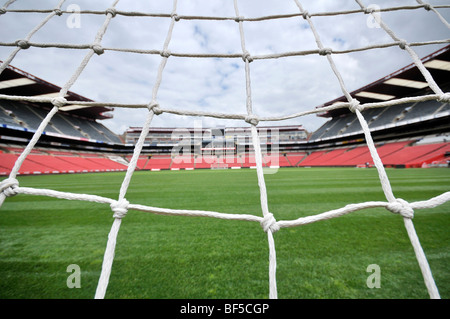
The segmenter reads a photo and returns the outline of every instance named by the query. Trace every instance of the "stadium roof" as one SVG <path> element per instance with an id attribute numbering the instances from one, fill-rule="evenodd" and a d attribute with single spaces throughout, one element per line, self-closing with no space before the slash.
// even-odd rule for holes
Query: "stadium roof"
<path id="1" fill-rule="evenodd" d="M 414 63 L 409 65 L 350 93 L 352 97 L 360 101 L 361 104 L 368 103 L 386 101 L 396 98 L 409 97 L 424 94 L 433 94 L 420 71 Z M 450 78 L 450 45 L 449 45 L 421 59 L 424 65 L 432 75 L 436 83 L 442 88 L 442 85 L 448 83 Z M 319 116 L 326 117 L 335 117 L 351 111 L 345 108 L 330 111 L 319 114 Z M 317 107 L 320 108 L 331 105 L 338 102 L 347 102 L 346 96 L 342 96 Z"/>
<path id="2" fill-rule="evenodd" d="M 19 96 L 43 96 L 47 97 L 58 96 L 61 87 L 55 85 L 10 65 L 0 74 L 0 94 Z M 92 119 L 109 119 L 113 117 L 112 114 L 105 113 L 114 110 L 110 107 L 89 107 L 78 105 L 76 105 L 75 101 L 83 101 L 92 102 L 92 100 L 77 94 L 73 92 L 69 91 L 65 97 L 69 103 L 60 109 L 62 111 L 72 114 Z M 53 107 L 49 102 L 46 106 Z M 74 101 L 73 105 L 69 102 Z"/>

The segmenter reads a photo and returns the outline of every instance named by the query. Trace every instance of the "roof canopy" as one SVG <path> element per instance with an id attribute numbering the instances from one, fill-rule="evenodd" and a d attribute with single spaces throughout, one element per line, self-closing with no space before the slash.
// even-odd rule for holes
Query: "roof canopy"
<path id="1" fill-rule="evenodd" d="M 0 94 L 20 96 L 44 96 L 48 97 L 57 96 L 62 88 L 55 85 L 30 74 L 17 68 L 9 65 L 0 75 Z M 72 114 L 93 119 L 108 119 L 113 118 L 111 114 L 105 113 L 108 112 L 113 111 L 113 108 L 100 106 L 90 107 L 76 105 L 76 101 L 81 101 L 92 102 L 92 100 L 77 94 L 69 91 L 65 97 L 69 103 L 63 107 L 59 110 Z M 48 108 L 53 106 L 49 103 L 47 103 Z M 69 102 L 73 101 L 73 105 Z"/>
<path id="2" fill-rule="evenodd" d="M 423 75 L 414 63 L 409 65 L 380 79 L 350 93 L 351 96 L 362 103 L 360 104 L 384 101 L 406 97 L 418 96 L 424 94 L 433 93 L 424 79 Z M 440 87 L 449 82 L 450 76 L 450 45 L 449 45 L 423 58 L 422 62 L 431 74 L 435 81 Z M 327 117 L 335 117 L 350 111 L 347 109 L 343 108 L 322 113 L 318 116 Z M 346 96 L 342 96 L 317 107 L 320 108 L 331 105 L 338 102 L 347 102 Z"/>

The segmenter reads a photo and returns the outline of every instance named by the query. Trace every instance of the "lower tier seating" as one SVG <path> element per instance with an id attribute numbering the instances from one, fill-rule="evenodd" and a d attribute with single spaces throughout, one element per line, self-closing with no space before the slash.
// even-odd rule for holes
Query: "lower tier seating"
<path id="1" fill-rule="evenodd" d="M 53 151 L 34 149 L 27 157 L 19 169 L 19 174 L 42 174 L 123 171 L 127 169 L 126 163 L 131 160 L 131 156 L 116 156 L 109 158 L 106 154 L 94 153 L 79 153 L 67 151 Z M 309 154 L 305 152 L 273 154 L 263 155 L 263 167 L 299 167 L 322 166 L 347 166 L 352 167 L 374 165 L 368 146 L 358 146 L 314 151 Z M 450 148 L 450 142 L 446 142 L 418 145 L 411 141 L 384 143 L 376 145 L 377 153 L 386 167 L 422 167 L 434 163 L 445 163 L 449 160 Z M 184 155 L 175 157 L 169 155 L 141 155 L 137 163 L 137 170 L 165 170 L 227 168 L 256 168 L 256 160 L 254 155 L 243 154 L 232 156 L 218 156 L 214 155 L 196 156 L 188 156 Z M 0 150 L 0 175 L 8 175 L 23 150 L 18 147 Z M 123 161 L 116 161 L 118 157 Z"/>

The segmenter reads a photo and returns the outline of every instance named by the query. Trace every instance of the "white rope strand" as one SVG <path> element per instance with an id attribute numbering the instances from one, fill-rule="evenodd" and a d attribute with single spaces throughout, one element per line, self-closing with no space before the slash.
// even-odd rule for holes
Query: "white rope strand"
<path id="1" fill-rule="evenodd" d="M 22 164 L 37 142 L 42 134 L 45 128 L 50 121 L 53 116 L 59 109 L 55 106 L 47 115 L 41 123 L 27 146 L 19 157 L 16 161 L 11 172 L 9 177 L 14 179 L 16 177 L 19 170 Z M 40 29 L 55 15 L 56 15 L 56 11 L 54 11 L 49 15 L 29 33 L 23 41 L 27 43 L 36 32 Z M 17 53 L 23 48 L 18 46 L 10 55 L 0 66 L 0 75 L 14 58 Z M 0 196 L 0 207 L 2 206 L 5 199 L 3 192 Z M 16 0 L 12 0 L 14 1 L 9 1 L 4 5 L 3 9 L 5 9 Z M 60 9 L 65 0 L 62 0 L 54 10 Z"/>
<path id="2" fill-rule="evenodd" d="M 200 53 L 178 52 L 165 52 L 161 50 L 151 49 L 122 48 L 116 47 L 102 47 L 96 47 L 99 54 L 109 51 L 153 55 L 168 55 L 176 57 L 197 58 L 242 58 L 242 54 L 238 53 Z M 17 42 L 0 42 L 0 46 L 9 46 L 17 48 L 22 48 L 21 45 L 25 47 L 48 48 L 74 49 L 78 50 L 93 49 L 95 45 L 91 44 L 55 43 L 42 43 L 29 41 L 27 42 Z M 319 50 L 315 49 L 311 50 L 291 51 L 278 53 L 264 54 L 257 54 L 250 56 L 254 60 L 276 59 L 286 57 L 314 55 L 322 52 Z M 344 54 L 381 48 L 385 48 L 399 46 L 399 41 L 369 45 L 348 49 L 331 49 L 330 54 Z M 408 43 L 409 47 L 418 46 L 426 46 L 436 44 L 446 44 L 450 43 L 450 39 L 442 39 L 440 40 L 436 40 L 413 42 Z"/>
<path id="3" fill-rule="evenodd" d="M 309 13 L 304 9 L 298 0 L 294 0 L 296 5 L 302 13 L 303 17 L 308 23 L 311 30 L 314 36 L 315 41 L 319 49 L 319 54 L 326 56 L 331 68 L 333 72 L 337 78 L 342 91 L 345 97 L 347 98 L 348 102 L 352 102 L 352 98 L 348 92 L 346 88 L 343 80 L 341 75 L 336 66 L 331 56 L 332 52 L 333 52 L 331 48 L 325 48 L 323 45 L 319 35 L 314 25 L 311 20 Z"/>
<path id="4" fill-rule="evenodd" d="M 411 203 L 412 208 L 415 209 L 420 209 L 433 208 L 441 205 L 445 203 L 450 200 L 450 192 L 446 192 L 442 194 L 425 201 L 422 201 Z"/>
<path id="5" fill-rule="evenodd" d="M 445 26 L 448 28 L 450 28 L 450 24 L 447 21 L 435 8 L 436 7 L 428 3 L 425 3 L 421 0 L 416 0 L 419 4 L 423 5 L 424 9 L 428 11 L 430 11 L 430 10 L 434 12 Z"/>
<path id="6" fill-rule="evenodd" d="M 381 27 L 393 40 L 398 42 L 399 47 L 407 51 L 412 59 L 414 63 L 420 71 L 424 77 L 430 88 L 437 94 L 443 96 L 444 94 L 434 80 L 430 73 L 423 64 L 422 62 L 415 52 L 414 52 L 406 41 L 398 37 L 393 31 L 393 30 L 388 27 L 381 17 L 377 17 L 377 21 Z M 367 13 L 374 14 L 373 10 L 368 9 L 362 2 L 362 0 L 355 0 L 360 7 Z"/>
<path id="7" fill-rule="evenodd" d="M 381 102 L 372 102 L 358 105 L 361 112 L 362 111 L 368 109 L 385 107 L 410 103 L 429 101 L 433 100 L 438 101 L 443 97 L 439 93 L 421 96 L 400 98 Z M 248 118 L 248 114 L 241 114 L 201 111 L 197 111 L 178 109 L 173 109 L 165 107 L 160 107 L 158 104 L 158 108 L 161 112 L 179 115 L 193 116 L 208 117 L 221 119 L 244 120 Z M 288 119 L 298 118 L 308 115 L 324 113 L 333 110 L 348 108 L 352 105 L 352 103 L 346 102 L 340 102 L 335 104 L 305 111 L 284 115 L 265 117 L 260 116 L 256 119 L 260 122 L 263 121 L 282 121 Z M 95 102 L 77 101 L 76 104 L 86 106 L 104 106 L 126 108 L 150 108 L 149 104 L 132 104 L 108 102 Z M 13 101 L 22 101 L 40 103 L 51 103 L 53 99 L 46 97 L 24 96 L 17 96 L 0 94 L 0 99 L 3 99 Z M 150 105 L 157 103 L 153 102 Z"/>
<path id="8" fill-rule="evenodd" d="M 411 218 L 403 218 L 404 222 L 407 233 L 414 250 L 420 268 L 424 279 L 424 281 L 431 299 L 441 299 L 429 265 L 426 257 L 417 235 L 413 224 Z"/>
<path id="9" fill-rule="evenodd" d="M 58 110 L 58 108 L 62 106 L 67 102 L 64 97 L 67 93 L 70 88 L 75 82 L 85 68 L 92 56 L 95 51 L 90 51 L 85 57 L 75 72 L 70 79 L 61 89 L 57 98 L 50 99 L 54 106 L 44 119 L 40 124 L 37 130 L 30 141 L 27 146 L 17 160 L 10 174 L 10 178 L 15 178 L 21 166 L 29 154 L 32 150 L 42 134 L 46 127 Z M 96 38 L 100 40 L 106 30 L 105 25 L 103 30 L 99 31 Z M 46 23 L 42 23 L 30 33 L 30 37 L 34 33 Z M 46 22 L 57 13 L 55 12 L 48 17 L 44 20 Z M 0 198 L 0 206 L 3 204 L 4 198 L 2 195 Z M 63 2 L 62 0 L 57 8 L 58 10 Z M 108 22 L 110 18 L 108 16 L 107 20 Z M 117 2 L 120 0 L 116 0 L 116 4 Z"/>
<path id="10" fill-rule="evenodd" d="M 122 218 L 115 218 L 109 234 L 108 236 L 108 240 L 104 255 L 101 274 L 99 280 L 94 299 L 103 299 L 106 293 L 106 291 L 109 281 L 115 250 L 117 239 L 118 232 L 120 228 Z"/>
<path id="11" fill-rule="evenodd" d="M 224 213 L 210 211 L 192 210 L 183 210 L 155 207 L 131 203 L 127 204 L 129 210 L 135 210 L 160 215 L 175 216 L 198 217 L 207 217 L 228 220 L 237 220 L 255 222 L 260 223 L 264 231 L 271 229 L 273 233 L 281 228 L 301 226 L 316 222 L 339 217 L 354 212 L 366 209 L 375 208 L 392 208 L 392 203 L 377 201 L 372 201 L 354 204 L 350 204 L 341 208 L 314 215 L 303 217 L 293 220 L 284 220 L 276 221 L 270 212 L 267 217 L 262 217 L 250 214 Z M 55 198 L 59 199 L 92 202 L 102 204 L 113 205 L 119 203 L 116 200 L 96 195 L 83 194 L 57 191 L 53 190 L 24 187 L 21 187 L 16 179 L 8 178 L 0 182 L 0 195 L 6 196 L 25 195 L 42 196 Z M 415 210 L 428 209 L 442 205 L 450 201 L 450 192 L 446 192 L 442 194 L 425 201 L 420 201 L 409 203 L 410 207 Z"/>
<path id="12" fill-rule="evenodd" d="M 126 215 L 129 206 L 129 202 L 125 200 L 126 193 L 137 165 L 138 160 L 148 134 L 153 117 L 156 112 L 157 103 L 156 103 L 157 93 L 162 79 L 162 75 L 168 58 L 171 54 L 167 53 L 168 54 L 162 54 L 162 59 L 158 71 L 157 78 L 152 93 L 152 101 L 149 106 L 149 112 L 145 123 L 137 143 L 120 190 L 119 199 L 117 203 L 112 204 L 112 208 L 115 213 L 113 217 L 115 218 L 110 232 L 108 238 L 107 246 L 104 256 L 102 270 L 95 296 L 95 299 L 104 299 L 108 284 L 112 266 L 117 239 L 117 237 L 120 227 L 122 218 Z M 174 0 L 173 5 L 172 19 L 164 45 L 163 52 L 168 52 L 168 47 L 176 19 L 176 14 L 177 0 Z M 108 19 L 112 18 L 113 14 L 108 12 Z M 114 9 L 117 0 L 113 7 Z"/>
<path id="13" fill-rule="evenodd" d="M 269 218 L 272 224 L 276 224 L 276 220 L 272 217 L 274 216 L 269 212 L 267 198 L 267 192 L 265 184 L 264 175 L 262 165 L 262 156 L 260 146 L 260 141 L 257 130 L 255 125 L 252 124 L 251 128 L 252 134 L 252 141 L 254 149 L 255 154 L 257 175 L 258 179 L 258 183 L 260 191 L 260 196 L 261 206 L 264 218 Z M 269 252 L 269 299 L 278 299 L 276 277 L 276 252 L 275 245 L 273 237 L 274 228 L 269 226 L 265 229 L 268 236 Z"/>
<path id="14" fill-rule="evenodd" d="M 374 143 L 367 123 L 359 109 L 356 109 L 355 112 L 357 116 L 364 133 L 366 141 L 368 147 L 375 166 L 378 172 L 379 177 L 384 194 L 387 200 L 391 202 L 395 201 L 395 197 L 392 190 L 388 177 L 383 164 L 379 156 Z"/>
<path id="15" fill-rule="evenodd" d="M 66 0 L 61 0 L 59 4 L 55 7 L 48 16 L 31 31 L 30 32 L 22 41 L 11 53 L 7 59 L 0 66 L 0 75 L 4 70 L 10 63 L 21 49 L 25 49 L 29 48 L 29 41 L 34 34 L 39 30 L 52 18 L 59 13 L 61 7 L 65 1 Z M 14 2 L 15 2 L 15 0 L 13 1 L 9 1 L 4 5 L 2 9 L 6 12 L 7 7 Z"/>
<path id="16" fill-rule="evenodd" d="M 412 216 L 402 214 L 407 232 L 412 245 L 429 294 L 432 299 L 440 298 L 437 287 L 431 274 L 430 268 L 424 252 L 421 246 L 412 222 Z M 364 118 L 358 109 L 354 110 L 357 115 L 364 132 L 369 149 L 379 174 L 383 190 L 388 201 L 392 204 L 398 202 L 393 193 L 382 162 L 379 157 L 373 142 L 369 128 Z M 418 69 L 420 70 L 430 87 L 435 93 L 444 97 L 444 94 L 434 80 L 430 73 L 425 67 L 414 51 L 409 46 L 405 41 L 398 38 L 392 30 L 383 21 L 380 16 L 377 20 L 381 27 L 391 36 L 393 40 L 399 41 L 399 46 L 407 51 L 410 55 Z M 363 5 L 362 0 L 355 0 L 364 11 L 369 12 L 367 8 Z M 404 202 L 403 204 L 410 207 L 408 203 Z M 413 215 L 413 210 L 411 207 L 410 209 Z"/>
<path id="17" fill-rule="evenodd" d="M 244 120 L 250 124 L 251 124 L 252 142 L 254 150 L 256 162 L 256 167 L 260 196 L 261 207 L 264 219 L 276 222 L 268 208 L 267 195 L 262 164 L 262 155 L 260 147 L 260 142 L 257 130 L 258 118 L 253 114 L 252 103 L 251 85 L 250 68 L 250 64 L 253 60 L 249 52 L 246 50 L 243 23 L 239 13 L 237 0 L 234 0 L 234 5 L 236 17 L 235 21 L 239 24 L 240 37 L 241 41 L 241 46 L 243 53 L 242 59 L 243 58 L 245 65 L 246 89 L 246 105 L 248 117 Z M 265 228 L 268 237 L 269 253 L 269 299 L 277 299 L 276 270 L 276 250 L 272 232 L 274 228 L 268 227 Z"/>
<path id="18" fill-rule="evenodd" d="M 450 5 L 441 4 L 443 5 L 418 4 L 420 5 L 411 5 L 387 7 L 378 9 L 380 12 L 384 12 L 404 10 L 416 10 L 424 8 L 439 9 L 450 8 Z M 147 17 L 172 18 L 172 14 L 164 13 L 141 12 L 131 11 L 115 10 L 115 14 L 130 17 Z M 216 16 L 182 15 L 178 15 L 177 20 L 211 20 L 216 21 L 231 20 L 235 20 L 236 16 Z M 298 13 L 291 13 L 287 14 L 278 14 L 266 16 L 254 17 L 241 17 L 241 21 L 259 21 L 297 17 L 303 15 Z M 354 9 L 350 10 L 317 12 L 308 13 L 311 17 L 316 16 L 320 17 L 346 15 L 352 14 L 365 13 L 365 11 L 360 9 Z M 0 8 L 0 15 L 8 12 L 19 13 L 49 13 L 54 10 L 48 9 L 7 9 L 7 4 L 2 8 Z M 84 14 L 103 15 L 108 12 L 100 10 L 80 10 L 79 13 Z M 62 14 L 72 14 L 73 11 L 60 10 Z M 12 1 L 7 1 L 11 4 L 17 0 Z"/>

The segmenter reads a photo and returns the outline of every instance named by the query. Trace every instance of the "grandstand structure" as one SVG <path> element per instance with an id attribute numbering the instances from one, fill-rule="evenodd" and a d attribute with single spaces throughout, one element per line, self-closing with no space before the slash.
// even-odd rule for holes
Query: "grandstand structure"
<path id="1" fill-rule="evenodd" d="M 218 168 L 246 168 L 255 166 L 254 150 L 251 140 L 251 130 L 247 127 L 226 127 L 204 128 L 200 127 L 182 128 L 156 128 L 150 128 L 146 141 L 147 147 L 143 150 L 150 155 L 149 161 L 145 161 L 145 157 L 140 161 L 145 169 L 173 169 Z M 300 125 L 292 125 L 290 126 L 259 126 L 258 131 L 261 141 L 261 146 L 266 155 L 264 161 L 266 166 L 278 166 L 280 144 L 283 149 L 295 148 L 299 142 L 306 141 L 308 136 L 307 131 Z M 142 127 L 130 127 L 125 134 L 125 141 L 130 147 L 136 143 L 142 131 Z M 283 166 L 293 166 L 286 157 L 281 157 Z"/>
<path id="2" fill-rule="evenodd" d="M 61 112 L 51 121 L 43 134 L 47 141 L 55 141 L 59 138 L 98 143 L 117 144 L 122 142 L 118 137 L 102 124 L 96 121 L 113 118 L 110 112 L 114 109 L 105 106 L 99 107 L 92 107 L 86 108 L 80 105 L 69 104 L 61 108 Z M 2 127 L 2 136 L 27 136 L 23 132 L 34 132 L 51 107 L 50 103 L 39 103 L 34 104 L 23 101 L 19 102 L 14 101 L 2 100 L 0 107 L 0 115 Z M 57 97 L 61 88 L 40 78 L 12 66 L 8 66 L 1 75 L 0 82 L 0 90 L 1 94 L 20 96 L 49 97 Z M 72 92 L 68 92 L 65 98 L 69 101 L 93 101 L 84 97 Z"/>
<path id="3" fill-rule="evenodd" d="M 119 158 L 114 161 L 98 153 L 116 150 L 123 144 L 121 139 L 99 121 L 112 118 L 112 108 L 103 106 L 86 108 L 79 105 L 69 104 L 63 108 L 51 121 L 40 139 L 39 148 L 35 149 L 21 168 L 20 174 L 40 174 L 92 172 L 126 170 L 126 163 Z M 23 101 L 16 101 L 0 100 L 0 175 L 7 175 L 13 166 L 19 155 L 23 150 L 23 146 L 29 141 L 43 119 L 52 107 L 50 103 L 31 103 Z M 12 66 L 8 66 L 0 76 L 0 94 L 20 96 L 50 97 L 57 96 L 61 88 L 38 77 Z M 93 101 L 73 92 L 68 92 L 65 98 L 69 101 Z"/>
<path id="4" fill-rule="evenodd" d="M 450 125 L 450 105 L 444 102 L 432 101 L 425 101 L 393 105 L 388 107 L 367 109 L 362 112 L 372 133 L 373 140 L 378 143 L 378 152 L 385 166 L 398 167 L 420 167 L 432 164 L 441 165 L 447 165 L 450 149 L 449 139 Z M 364 146 L 364 134 L 355 114 L 346 109 L 338 109 L 325 112 L 318 115 L 331 119 L 313 133 L 308 142 L 309 150 L 308 157 L 298 165 L 305 166 L 352 166 L 367 163 L 373 165 L 367 146 Z M 415 64 L 411 64 L 350 93 L 362 103 L 368 104 L 402 98 L 429 94 L 431 90 Z M 449 45 L 421 59 L 423 64 L 432 75 L 438 85 L 447 91 L 450 86 L 449 78 L 450 70 L 450 54 Z M 346 97 L 342 96 L 317 107 L 321 108 L 345 101 Z"/>
<path id="5" fill-rule="evenodd" d="M 126 170 L 142 128 L 130 127 L 122 139 L 102 124 L 101 120 L 112 118 L 113 108 L 104 106 L 88 107 L 69 103 L 72 101 L 92 101 L 73 92 L 68 92 L 66 98 L 69 102 L 55 115 L 33 151 L 27 158 L 20 169 L 19 174 L 82 173 Z M 447 166 L 450 159 L 450 107 L 448 103 L 431 100 L 369 109 L 362 112 L 367 121 L 379 154 L 386 167 L 414 167 Z M 373 166 L 373 161 L 365 141 L 363 132 L 356 115 L 344 107 L 317 114 L 330 119 L 314 132 L 308 133 L 301 125 L 279 126 L 258 126 L 263 154 L 263 165 L 267 167 L 290 167 L 335 166 L 362 167 Z M 251 140 L 251 130 L 247 127 L 195 128 L 162 128 L 152 127 L 149 132 L 137 165 L 137 169 L 154 171 L 165 170 L 225 168 L 235 169 L 255 167 L 255 158 Z M 22 101 L 0 100 L 0 175 L 8 175 L 16 160 L 51 107 L 43 103 L 34 103 Z M 431 91 L 415 64 L 411 64 L 355 91 L 350 94 L 363 103 L 369 103 L 427 94 Z M 61 88 L 40 78 L 9 65 L 0 76 L 0 94 L 23 96 L 56 96 Z M 421 59 L 424 65 L 432 75 L 438 85 L 448 92 L 450 85 L 450 46 L 447 46 Z M 345 101 L 346 97 L 342 96 L 316 107 L 321 108 Z"/>

